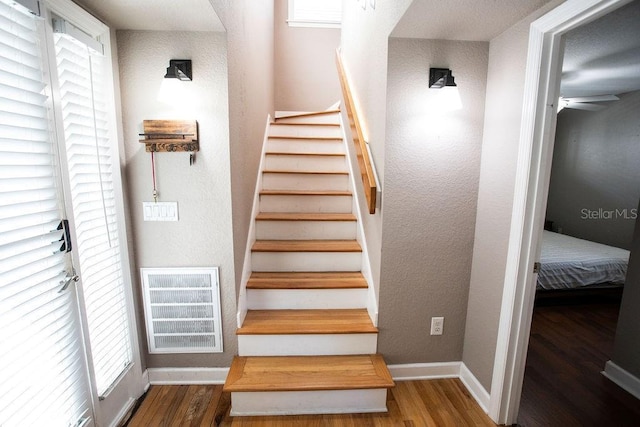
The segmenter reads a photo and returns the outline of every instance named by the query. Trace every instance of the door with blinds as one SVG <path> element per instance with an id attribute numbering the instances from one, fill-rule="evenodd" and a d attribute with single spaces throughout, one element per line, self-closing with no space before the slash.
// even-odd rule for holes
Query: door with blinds
<path id="1" fill-rule="evenodd" d="M 0 0 L 0 126 L 0 315 L 2 319 L 2 344 L 8 343 L 12 351 L 0 353 L 0 426 L 45 426 L 110 425 L 125 413 L 142 391 L 140 364 L 135 334 L 126 239 L 123 234 L 123 209 L 118 156 L 115 142 L 115 123 L 108 29 L 68 0 L 17 0 L 32 9 L 25 12 L 15 1 Z"/>
<path id="2" fill-rule="evenodd" d="M 43 30 L 39 22 L 24 9 L 10 5 L 3 0 L 0 4 L 0 326 L 0 367 L 0 426 L 93 425 L 91 395 L 75 286 L 71 283 L 73 274 L 66 239 L 57 152 L 50 130 L 51 107 L 48 86 L 44 79 L 44 62 L 41 42 Z"/>

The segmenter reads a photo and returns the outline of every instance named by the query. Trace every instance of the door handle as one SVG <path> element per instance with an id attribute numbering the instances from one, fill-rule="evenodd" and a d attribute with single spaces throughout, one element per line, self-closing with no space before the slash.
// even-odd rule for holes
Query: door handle
<path id="1" fill-rule="evenodd" d="M 79 276 L 75 274 L 67 274 L 64 279 L 59 282 L 61 286 L 61 287 L 58 292 L 58 293 L 62 293 L 63 292 L 69 287 L 72 282 L 74 283 L 79 281 Z"/>

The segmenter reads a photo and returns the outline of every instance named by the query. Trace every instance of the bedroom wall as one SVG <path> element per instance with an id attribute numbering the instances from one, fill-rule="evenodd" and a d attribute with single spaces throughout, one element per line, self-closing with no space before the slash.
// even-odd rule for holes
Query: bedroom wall
<path id="1" fill-rule="evenodd" d="M 481 148 L 489 42 L 476 42 L 390 38 L 388 48 L 385 160 L 379 326 L 378 349 L 389 363 L 423 363 L 461 360 L 473 244 Z M 458 88 L 428 89 L 429 67 L 449 67 L 453 72 Z M 445 333 L 441 336 L 430 336 L 429 325 L 432 316 L 445 316 Z M 457 99 L 459 105 L 447 107 L 447 103 Z"/>
<path id="2" fill-rule="evenodd" d="M 506 266 L 518 151 L 530 23 L 560 4 L 563 0 L 556 0 L 546 5 L 490 41 L 486 104 L 475 234 L 463 352 L 463 361 L 488 392 L 491 386 Z"/>
<path id="3" fill-rule="evenodd" d="M 635 222 L 635 230 L 633 237 L 626 284 L 624 290 L 617 325 L 612 361 L 635 377 L 637 381 L 640 381 L 640 271 L 640 217 Z"/>
<path id="4" fill-rule="evenodd" d="M 130 247 L 134 255 L 133 276 L 137 295 L 140 302 L 139 267 L 188 267 L 219 266 L 225 353 L 219 354 L 192 354 L 150 355 L 147 351 L 143 309 L 140 304 L 137 308 L 143 358 L 149 368 L 160 367 L 200 366 L 205 367 L 228 366 L 237 349 L 235 330 L 236 299 L 234 273 L 231 199 L 226 37 L 224 33 L 201 32 L 118 31 L 117 38 L 124 140 L 124 183 L 127 193 L 131 228 Z M 152 201 L 151 157 L 139 141 L 144 119 L 196 119 L 199 125 L 201 150 L 194 165 L 190 166 L 188 153 L 158 153 L 155 157 L 157 185 L 161 201 L 178 201 L 179 218 L 178 222 L 143 222 L 142 201 Z M 193 62 L 193 82 L 184 82 L 163 78 L 169 59 L 190 58 Z"/>
<path id="5" fill-rule="evenodd" d="M 630 249 L 640 193 L 640 134 L 640 91 L 620 95 L 620 100 L 609 104 L 605 110 L 598 112 L 565 109 L 559 113 L 555 142 L 546 219 L 554 221 L 554 228 L 565 234 L 626 249 Z"/>
<path id="6" fill-rule="evenodd" d="M 275 111 L 318 111 L 323 110 L 339 101 L 341 95 L 335 60 L 336 50 L 340 43 L 340 28 L 320 28 L 292 27 L 287 24 L 288 12 L 288 0 L 275 0 L 274 9 L 275 99 Z"/>

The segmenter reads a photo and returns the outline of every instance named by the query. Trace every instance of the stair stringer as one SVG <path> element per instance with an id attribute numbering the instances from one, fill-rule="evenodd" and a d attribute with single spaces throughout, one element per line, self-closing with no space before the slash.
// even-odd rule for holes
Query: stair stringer
<path id="1" fill-rule="evenodd" d="M 355 180 L 356 172 L 353 167 L 354 163 L 351 157 L 351 150 L 345 146 L 345 151 L 347 159 L 347 166 L 349 170 L 349 182 L 352 195 L 352 212 L 356 217 L 356 238 L 362 249 L 362 255 L 361 272 L 368 285 L 368 291 L 366 308 L 374 326 L 378 327 L 378 308 L 379 302 L 376 292 L 366 238 L 363 227 L 362 212 L 360 208 L 360 199 L 362 195 L 358 193 Z M 348 139 L 345 130 L 345 125 L 342 114 L 339 114 L 340 128 L 342 133 L 344 145 L 348 144 Z"/>
<path id="2" fill-rule="evenodd" d="M 252 207 L 251 218 L 246 246 L 241 280 L 237 305 L 237 327 L 241 328 L 248 311 L 247 288 L 247 284 L 252 273 L 252 253 L 251 249 L 256 240 L 256 225 L 255 218 L 259 212 L 260 190 L 262 187 L 262 181 L 265 159 L 265 155 L 269 133 L 270 125 L 272 119 L 269 113 L 266 121 L 259 165 L 254 192 L 254 197 Z"/>

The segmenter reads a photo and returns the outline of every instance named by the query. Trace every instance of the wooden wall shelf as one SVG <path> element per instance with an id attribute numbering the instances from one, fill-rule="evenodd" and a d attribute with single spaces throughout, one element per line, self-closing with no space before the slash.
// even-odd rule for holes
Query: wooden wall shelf
<path id="1" fill-rule="evenodd" d="M 196 120 L 143 120 L 144 133 L 138 135 L 145 138 L 138 141 L 144 143 L 146 152 L 192 152 L 199 151 L 199 144 L 198 125 Z"/>

